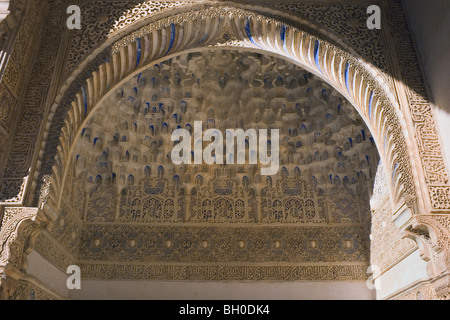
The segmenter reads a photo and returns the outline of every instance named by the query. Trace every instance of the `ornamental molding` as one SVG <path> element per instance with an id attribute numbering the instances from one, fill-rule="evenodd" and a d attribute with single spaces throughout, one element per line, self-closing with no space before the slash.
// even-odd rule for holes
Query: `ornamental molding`
<path id="1" fill-rule="evenodd" d="M 366 271 L 368 266 L 364 264 L 334 265 L 321 265 L 299 266 L 292 265 L 280 266 L 263 266 L 247 265 L 235 266 L 193 265 L 168 265 L 164 264 L 150 265 L 100 264 L 85 263 L 80 266 L 82 274 L 88 279 L 97 279 L 146 280 L 155 281 L 162 280 L 181 281 L 185 280 L 196 281 L 244 281 L 295 281 L 320 280 L 324 281 L 337 280 L 358 280 L 367 279 Z"/>
<path id="2" fill-rule="evenodd" d="M 20 235 L 21 231 L 27 228 L 30 223 L 34 222 L 37 217 L 38 209 L 34 208 L 4 208 L 3 213 L 3 219 L 0 234 L 1 253 L 0 254 L 0 267 L 5 268 L 10 261 L 15 252 L 13 250 L 13 245 Z"/>

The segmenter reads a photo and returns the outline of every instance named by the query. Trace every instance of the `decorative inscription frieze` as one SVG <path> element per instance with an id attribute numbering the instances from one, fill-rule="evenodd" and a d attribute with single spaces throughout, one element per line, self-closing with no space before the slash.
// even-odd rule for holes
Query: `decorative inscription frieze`
<path id="1" fill-rule="evenodd" d="M 63 25 L 59 12 L 63 11 L 56 3 L 50 11 L 50 15 L 45 24 L 42 28 L 46 38 L 40 43 L 37 58 L 32 67 L 27 69 L 23 63 L 22 66 L 23 70 L 30 70 L 31 74 L 23 105 L 20 110 L 22 110 L 14 137 L 14 141 L 6 167 L 0 193 L 0 202 L 17 203 L 23 200 L 23 185 L 29 172 L 38 134 L 43 116 L 46 99 L 55 65 L 56 56 L 58 51 L 61 30 Z M 30 10 L 30 15 L 34 17 L 42 17 L 41 11 L 45 12 L 48 7 L 42 7 L 40 1 L 33 1 L 34 5 Z M 39 33 L 34 33 L 39 31 L 42 21 L 41 19 L 33 24 L 30 40 L 33 43 L 37 43 L 39 39 Z M 31 63 L 33 50 L 33 46 L 30 42 L 27 52 L 27 63 Z M 32 22 L 34 18 L 32 18 L 28 21 Z"/>
<path id="2" fill-rule="evenodd" d="M 368 252 L 369 240 L 362 227 L 266 227 L 178 226 L 163 226 L 92 225 L 88 224 L 83 227 L 80 248 L 80 260 L 115 261 L 175 262 L 182 263 L 202 262 L 207 263 L 218 262 L 222 263 L 251 262 L 257 263 L 278 262 L 317 262 L 368 261 Z"/>
<path id="3" fill-rule="evenodd" d="M 449 183 L 448 169 L 445 164 L 444 157 L 442 151 L 442 146 L 437 133 L 436 125 L 427 91 L 424 82 L 422 73 L 419 62 L 417 58 L 402 6 L 401 1 L 389 1 L 388 17 L 393 33 L 392 38 L 395 45 L 399 65 L 403 83 L 404 83 L 412 120 L 416 134 L 416 139 L 419 151 L 420 159 L 425 172 L 425 179 L 428 186 L 432 206 L 432 210 L 450 210 Z"/>
<path id="4" fill-rule="evenodd" d="M 255 266 L 245 265 L 241 266 L 189 265 L 149 265 L 87 264 L 83 263 L 81 266 L 81 271 L 87 279 L 110 279 L 133 280 L 185 280 L 210 281 L 233 280 L 266 281 L 271 280 L 276 281 L 327 280 L 358 280 L 367 279 L 366 271 L 368 266 L 364 264 L 348 265 L 331 265 L 325 266 L 321 265 L 301 266 Z"/>

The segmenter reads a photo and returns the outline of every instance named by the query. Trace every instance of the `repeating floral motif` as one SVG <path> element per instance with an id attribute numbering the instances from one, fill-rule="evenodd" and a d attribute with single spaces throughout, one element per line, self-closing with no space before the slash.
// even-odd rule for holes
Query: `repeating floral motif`
<path id="1" fill-rule="evenodd" d="M 2 151 L 2 159 L 0 159 L 0 171 L 3 172 L 9 151 L 9 143 L 6 142 L 13 138 L 16 128 L 13 122 L 17 120 L 21 113 L 22 107 L 18 102 L 25 92 L 28 78 L 27 74 L 19 71 L 24 70 L 28 70 L 33 62 L 34 53 L 40 37 L 40 28 L 43 22 L 43 17 L 39 10 L 39 1 L 30 1 L 27 5 L 29 9 L 26 15 L 27 10 L 23 10 L 23 3 L 15 2 L 11 7 L 11 13 L 16 17 L 18 24 L 14 29 L 8 31 L 4 36 L 8 39 L 7 43 L 10 43 L 11 48 L 7 47 L 2 47 L 3 54 L 8 55 L 1 58 L 4 63 L 1 67 L 3 73 L 0 88 L 0 147 Z M 1 180 L 0 201 L 15 202 L 19 201 L 23 195 L 23 178 L 12 177 L 5 174 Z M 32 118 L 28 118 L 26 125 L 33 129 L 35 125 Z M 23 159 L 17 158 L 16 164 L 19 168 Z M 26 147 L 22 141 L 18 141 L 18 145 L 22 148 Z M 3 25 L 7 22 L 3 21 Z"/>
<path id="2" fill-rule="evenodd" d="M 53 264 L 59 269 L 64 272 L 67 270 L 68 266 L 78 263 L 76 259 L 77 252 L 71 250 L 72 252 L 67 251 L 71 248 L 65 248 L 63 244 L 59 243 L 55 238 L 53 234 L 44 233 L 40 233 L 36 239 L 34 246 L 35 250 Z"/>
<path id="3" fill-rule="evenodd" d="M 167 180 L 163 178 L 143 178 L 136 187 L 129 187 L 123 190 L 120 204 L 119 221 L 126 222 L 178 222 L 185 220 L 185 192 L 183 188 L 180 188 L 179 184 L 175 184 L 168 186 Z"/>
<path id="4" fill-rule="evenodd" d="M 256 194 L 254 189 L 244 186 L 238 186 L 235 180 L 225 177 L 218 177 L 212 181 L 209 186 L 202 185 L 202 179 L 200 175 L 196 180 L 196 186 L 191 190 L 190 199 L 190 217 L 189 221 L 198 222 L 254 222 L 258 221 L 256 200 Z"/>

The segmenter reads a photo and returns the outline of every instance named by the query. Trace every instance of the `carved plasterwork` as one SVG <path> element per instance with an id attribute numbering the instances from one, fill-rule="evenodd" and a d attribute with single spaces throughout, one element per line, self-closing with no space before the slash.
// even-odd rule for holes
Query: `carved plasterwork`
<path id="1" fill-rule="evenodd" d="M 43 16 L 39 9 L 41 5 L 39 1 L 31 0 L 29 1 L 17 1 L 11 4 L 11 14 L 4 20 L 0 24 L 0 76 L 1 80 L 0 85 L 0 148 L 2 151 L 0 155 L 0 179 L 3 183 L 3 172 L 7 159 L 8 161 L 9 152 L 16 128 L 17 120 L 20 115 L 22 98 L 24 94 L 28 80 L 28 74 L 22 70 L 28 70 L 33 61 L 36 47 L 39 41 L 40 31 Z M 1 185 L 2 190 L 9 195 L 5 199 L 9 198 L 13 202 L 18 200 L 21 196 L 20 192 L 22 188 L 11 180 Z M 20 184 L 24 181 L 21 178 Z"/>
<path id="2" fill-rule="evenodd" d="M 436 300 L 440 298 L 437 296 L 435 291 L 433 285 L 429 284 L 425 284 L 425 285 L 420 286 L 409 291 L 395 298 L 397 300 Z"/>
<path id="3" fill-rule="evenodd" d="M 89 264 L 82 264 L 82 273 L 89 279 L 97 279 L 101 277 L 107 279 L 148 280 L 180 280 L 203 281 L 215 281 L 232 280 L 237 281 L 241 280 L 262 281 L 280 280 L 285 281 L 320 280 L 324 281 L 337 280 L 358 280 L 366 278 L 367 265 L 363 265 L 309 266 L 226 266 L 200 265 L 188 265 L 184 266 L 176 265 L 141 265 L 137 264 L 133 265 L 123 265 L 111 264 L 107 265 Z"/>
<path id="4" fill-rule="evenodd" d="M 284 6 L 286 5 L 282 5 L 277 8 L 281 9 L 295 13 L 300 10 L 305 9 L 304 14 L 306 16 L 313 20 L 317 18 L 320 22 L 319 23 L 326 27 L 330 24 L 330 21 L 334 21 L 334 19 L 329 20 L 323 12 L 331 8 L 329 6 L 314 8 L 314 6 L 308 6 L 304 8 L 303 7 L 299 8 L 293 8 Z M 16 177 L 14 178 L 10 178 L 8 184 L 13 184 L 17 187 L 10 187 L 9 189 L 11 190 L 4 198 L 12 202 L 17 202 L 23 199 L 23 195 L 18 194 L 21 188 L 20 184 L 23 184 L 23 176 L 19 179 Z M 400 152 L 401 157 L 396 159 L 402 159 L 398 164 L 396 163 L 393 164 L 391 170 L 396 172 L 403 173 L 398 175 L 401 180 L 405 180 L 406 186 L 404 189 L 409 190 L 414 185 L 411 179 L 407 184 L 405 179 L 412 174 L 412 170 L 407 170 L 404 172 L 402 172 L 402 163 L 406 161 L 406 158 L 408 153 Z M 126 14 L 130 15 L 123 19 L 125 21 L 131 21 L 131 22 L 135 20 L 140 22 L 144 21 L 148 14 L 146 14 L 144 9 L 144 11 L 140 10 L 131 11 Z M 357 26 L 357 21 L 354 19 L 343 19 L 346 24 L 351 24 L 346 27 L 353 25 Z M 441 194 L 443 189 L 440 187 L 434 187 L 429 190 L 435 193 L 438 192 Z M 446 201 L 441 201 L 440 200 L 441 204 L 435 205 L 435 208 L 443 209 L 446 205 Z M 404 145 L 403 141 L 393 141 L 397 146 Z M 55 146 L 55 141 L 47 143 L 47 150 L 51 145 Z M 384 137 L 381 137 L 377 143 L 381 145 L 384 140 Z M 103 21 L 100 16 L 96 18 L 97 23 Z M 352 43 L 351 42 L 352 37 L 347 37 L 346 42 L 348 39 L 348 43 Z M 399 132 L 389 134 L 396 137 Z M 379 50 L 368 50 L 371 52 L 379 52 Z M 339 28 L 343 28 L 343 24 L 339 23 Z M 103 58 L 104 59 L 108 58 L 108 55 L 104 56 L 102 52 Z M 21 158 L 23 159 L 28 158 L 22 154 Z M 369 97 L 368 97 L 368 92 L 365 93 L 367 100 Z M 319 49 L 319 55 L 322 55 L 322 51 Z M 139 19 L 133 19 L 134 15 Z M 44 161 L 46 167 L 48 161 Z M 23 153 L 24 148 L 21 148 L 21 152 Z M 362 10 L 359 6 L 357 10 Z M 376 104 L 376 100 L 373 100 L 374 104 Z M 41 179 L 45 178 L 45 176 L 41 176 Z M 341 10 L 336 10 L 333 12 L 337 12 Z M 237 34 L 237 38 L 241 37 Z M 437 198 L 437 196 L 433 196 L 433 198 Z M 49 159 L 53 158 L 51 155 Z M 435 189 L 437 188 L 440 190 L 438 191 Z M 345 9 L 344 7 L 339 9 Z M 356 34 L 360 34 L 357 31 Z M 223 37 L 223 34 L 219 35 Z M 91 60 L 95 62 L 95 59 Z M 388 138 L 387 141 L 391 141 Z M 17 153 L 20 151 L 17 149 Z M 47 155 L 47 152 L 43 153 Z M 14 196 L 15 193 L 18 196 Z M 57 122 L 62 123 L 58 120 Z M 446 195 L 445 191 L 443 194 Z M 162 8 L 165 6 L 163 4 Z M 15 175 L 20 177 L 20 175 Z M 389 146 L 386 148 L 389 149 Z M 58 128 L 56 132 L 59 130 Z M 82 78 L 78 79 L 81 80 Z M 142 6 L 145 7 L 145 5 Z M 395 128 L 395 122 L 394 125 Z M 153 10 L 152 13 L 153 15 Z M 244 43 L 245 45 L 245 40 Z M 380 42 L 375 42 L 378 43 Z"/>
<path id="5" fill-rule="evenodd" d="M 252 279 L 304 280 L 311 279 L 365 279 L 363 269 L 368 263 L 368 188 L 371 184 L 378 157 L 371 135 L 356 112 L 342 96 L 325 83 L 299 67 L 276 58 L 249 53 L 213 49 L 202 52 L 183 55 L 144 70 L 108 95 L 84 127 L 81 138 L 77 140 L 65 180 L 58 217 L 51 231 L 37 237 L 35 249 L 62 270 L 72 261 L 86 266 L 86 277 L 96 277 L 100 265 L 115 264 L 114 268 L 100 278 L 140 279 L 139 271 L 149 275 L 151 279 L 229 279 L 242 279 L 246 274 Z M 195 120 L 201 120 L 206 128 L 279 128 L 282 153 L 279 173 L 271 177 L 260 177 L 259 164 L 174 166 L 170 159 L 172 131 L 178 127 L 191 128 Z M 252 268 L 251 263 L 269 263 L 277 265 L 269 268 Z M 121 263 L 134 263 L 138 261 L 145 264 L 133 267 L 123 267 Z M 178 271 L 172 264 L 184 265 Z"/>
<path id="6" fill-rule="evenodd" d="M 371 265 L 379 268 L 379 276 L 390 269 L 407 256 L 418 249 L 422 259 L 428 263 L 427 268 L 428 277 L 432 280 L 428 283 L 421 285 L 394 297 L 394 299 L 407 300 L 421 300 L 448 299 L 449 295 L 448 287 L 450 283 L 448 274 L 449 260 L 449 220 L 447 215 L 421 215 L 415 216 L 408 222 L 404 223 L 400 229 L 392 219 L 393 209 L 389 194 L 389 190 L 386 180 L 384 167 L 381 162 L 375 180 L 374 193 L 371 200 L 372 214 L 371 251 Z"/>
<path id="7" fill-rule="evenodd" d="M 389 8 L 387 16 L 391 25 L 393 42 L 397 50 L 393 51 L 395 58 L 398 59 L 400 76 L 404 85 L 403 89 L 407 99 L 407 104 L 406 111 L 410 113 L 411 122 L 413 126 L 418 148 L 420 162 L 424 170 L 424 179 L 427 185 L 428 190 L 431 202 L 431 210 L 437 213 L 448 210 L 450 202 L 449 182 L 448 169 L 445 164 L 442 148 L 442 144 L 437 133 L 436 125 L 428 93 L 423 78 L 423 74 L 415 52 L 412 40 L 400 1 L 389 2 Z"/>
<path id="8" fill-rule="evenodd" d="M 11 58 L 11 66 L 32 72 L 23 73 L 11 70 L 12 80 L 7 82 L 10 90 L 20 96 L 25 96 L 19 100 L 23 103 L 17 108 L 20 112 L 16 118 L 17 124 L 9 156 L 1 183 L 0 202 L 9 203 L 23 203 L 26 186 L 28 181 L 27 176 L 32 165 L 33 154 L 44 113 L 46 97 L 49 91 L 50 81 L 55 65 L 55 61 L 58 50 L 58 42 L 63 20 L 57 12 L 52 11 L 43 27 L 43 14 L 48 8 L 48 1 L 31 1 L 28 10 L 28 14 L 18 35 Z M 46 34 L 46 41 L 39 43 L 41 32 Z M 56 3 L 53 10 L 62 10 L 60 4 Z M 26 91 L 24 81 L 30 79 Z M 33 61 L 35 52 L 38 51 L 37 60 Z M 9 73 L 8 69 L 9 63 L 5 74 Z"/>
<path id="9" fill-rule="evenodd" d="M 47 291 L 40 288 L 31 282 L 22 280 L 18 282 L 17 286 L 13 295 L 8 298 L 14 300 L 57 300 L 61 297 L 57 297 L 51 293 Z"/>
<path id="10" fill-rule="evenodd" d="M 228 264 L 251 263 L 276 263 L 289 262 L 293 263 L 334 262 L 367 262 L 368 250 L 368 242 L 361 227 L 348 226 L 324 227 L 273 227 L 189 226 L 131 226 L 121 225 L 109 226 L 88 224 L 84 227 L 81 239 L 80 260 L 84 261 L 119 262 L 169 262 L 182 264 L 191 263 L 215 263 Z"/>
<path id="11" fill-rule="evenodd" d="M 309 3 L 294 2 L 290 3 L 274 3 L 269 5 L 276 9 L 312 22 L 338 36 L 355 51 L 369 61 L 375 66 L 383 71 L 387 71 L 388 65 L 386 59 L 386 48 L 383 47 L 382 33 L 367 28 L 367 5 L 361 4 L 341 4 L 337 3 L 329 4 L 325 3 L 315 4 Z M 386 80 L 390 78 L 385 76 Z"/>
<path id="12" fill-rule="evenodd" d="M 38 208 L 16 208 L 10 207 L 4 208 L 0 207 L 2 211 L 2 220 L 0 232 L 0 299 L 12 299 L 17 292 L 20 280 L 24 273 L 26 268 L 26 256 L 32 248 L 32 243 L 41 230 L 47 226 L 47 221 L 44 215 L 38 215 Z"/>
<path id="13" fill-rule="evenodd" d="M 436 293 L 442 299 L 450 297 L 450 275 L 448 271 L 450 264 L 450 234 L 449 232 L 450 220 L 448 215 L 438 215 L 422 215 L 414 217 L 409 225 L 404 232 L 405 237 L 412 239 L 418 243 L 421 258 L 427 262 L 427 272 Z"/>
<path id="14" fill-rule="evenodd" d="M 236 222 L 309 223 L 345 221 L 359 223 L 369 210 L 358 205 L 373 176 L 378 156 L 371 135 L 353 108 L 333 89 L 298 67 L 273 58 L 220 50 L 182 56 L 162 63 L 139 74 L 106 99 L 96 115 L 84 126 L 82 136 L 75 147 L 72 158 L 73 166 L 66 178 L 64 195 L 71 194 L 71 185 L 76 184 L 76 200 L 84 204 L 85 193 L 89 195 L 86 212 L 87 221 L 115 221 L 116 211 L 120 221 L 161 222 L 179 221 Z M 192 129 L 195 120 L 203 121 L 205 128 L 231 129 L 280 128 L 281 154 L 280 175 L 264 180 L 257 165 L 234 165 L 223 168 L 207 166 L 174 166 L 170 161 L 171 132 L 179 127 Z M 220 214 L 218 207 L 228 207 L 231 215 Z M 79 216 L 84 218 L 84 207 L 78 204 Z M 279 212 L 271 207 L 280 201 Z"/>
<path id="15" fill-rule="evenodd" d="M 393 61 L 399 61 L 400 73 L 406 85 L 404 88 L 392 83 L 391 79 L 371 67 L 384 62 L 382 55 L 374 54 L 372 63 L 365 63 L 331 40 L 320 31 L 309 32 L 312 27 L 303 29 L 301 24 L 285 24 L 256 13 L 232 8 L 215 8 L 178 15 L 152 23 L 120 41 L 110 48 L 99 54 L 78 78 L 72 84 L 60 113 L 55 118 L 52 112 L 48 119 L 44 117 L 55 95 L 49 88 L 52 75 L 56 67 L 57 49 L 64 22 L 56 13 L 65 11 L 51 1 L 50 19 L 44 30 L 47 37 L 40 46 L 38 58 L 33 68 L 33 79 L 29 87 L 9 163 L 2 184 L 0 201 L 21 204 L 30 196 L 28 186 L 44 186 L 41 202 L 57 212 L 64 207 L 60 194 L 69 173 L 69 167 L 74 155 L 68 152 L 80 133 L 85 119 L 103 96 L 121 80 L 130 75 L 136 70 L 165 56 L 191 49 L 207 34 L 202 46 L 216 46 L 224 43 L 224 35 L 231 35 L 229 45 L 275 53 L 292 60 L 325 79 L 344 95 L 354 105 L 371 128 L 385 164 L 389 182 L 393 181 L 391 199 L 395 207 L 406 199 L 418 204 L 416 190 L 428 189 L 432 212 L 444 212 L 450 209 L 448 178 L 429 102 L 404 20 L 403 13 L 398 1 L 391 2 L 392 10 L 388 10 L 393 36 L 387 35 L 398 52 Z M 441 268 L 446 244 L 430 238 L 430 231 L 423 233 L 411 228 L 411 238 L 422 240 L 432 249 L 431 260 L 435 261 L 435 271 Z M 133 30 L 142 25 L 147 17 L 155 12 L 144 5 L 139 10 L 126 12 L 123 27 Z M 56 150 L 62 127 L 61 144 L 54 162 L 55 153 L 34 151 L 37 136 L 45 123 L 41 120 L 48 121 L 41 150 Z M 17 66 L 16 61 L 10 65 L 4 81 L 11 89 L 2 93 L 12 94 L 21 88 L 12 75 Z M 431 219 L 420 222 L 445 237 L 445 223 Z M 404 139 L 402 123 L 415 128 L 409 136 L 417 136 L 418 142 Z M 410 155 L 417 155 L 416 164 L 422 163 L 424 173 L 420 170 L 413 176 Z M 393 89 L 407 96 L 407 103 L 395 101 Z M 191 24 L 206 19 L 218 29 L 205 29 L 203 24 Z M 115 40 L 127 33 L 126 29 L 119 28 L 113 32 Z M 92 45 L 79 57 L 73 57 L 79 62 L 86 58 L 85 54 L 98 46 Z M 263 27 L 270 31 L 267 38 L 260 37 L 259 28 Z M 49 169 L 54 163 L 53 171 L 39 172 L 41 163 Z M 281 7 L 280 9 L 298 13 L 299 8 Z M 34 172 L 33 152 L 40 162 Z M 351 26 L 356 20 L 340 19 Z M 377 78 L 387 80 L 388 85 L 381 85 Z M 176 36 L 171 42 L 169 36 L 173 30 Z M 419 206 L 419 213 L 431 211 Z M 140 37 L 142 42 L 140 50 L 136 39 Z M 28 174 L 41 180 L 27 179 Z M 387 207 L 381 210 L 386 214 L 391 210 Z M 102 16 L 96 16 L 97 21 L 103 21 Z M 85 197 L 91 198 L 90 192 L 86 192 Z M 61 100 L 59 95 L 55 105 L 59 104 Z M 67 212 L 76 210 L 69 206 Z M 162 44 L 161 38 L 169 40 Z M 68 118 L 64 113 L 70 109 Z M 400 111 L 398 104 L 405 106 Z M 293 14 L 289 19 L 296 20 Z M 78 212 L 78 218 L 84 215 Z"/>
<path id="16" fill-rule="evenodd" d="M 410 239 L 404 239 L 401 230 L 396 226 L 392 220 L 394 211 L 390 194 L 389 186 L 387 182 L 386 172 L 383 163 L 379 163 L 378 170 L 375 179 L 373 194 L 371 200 L 372 223 L 371 226 L 371 264 L 379 268 L 380 273 L 383 273 L 397 264 L 397 263 L 417 249 L 416 243 Z"/>
<path id="17" fill-rule="evenodd" d="M 14 254 L 16 254 L 19 260 L 22 258 L 22 248 L 20 245 L 14 246 L 14 242 L 23 236 L 19 233 L 19 228 L 26 229 L 26 225 L 33 221 L 36 218 L 38 209 L 33 208 L 5 208 L 3 214 L 3 219 L 0 234 L 1 251 L 0 258 L 0 266 L 4 267 L 13 260 L 15 259 Z M 25 239 L 29 234 L 29 233 L 24 236 Z"/>
<path id="18" fill-rule="evenodd" d="M 77 252 L 69 252 L 72 248 L 65 247 L 56 239 L 52 233 L 42 232 L 37 237 L 34 244 L 34 248 L 38 253 L 44 257 L 53 264 L 59 269 L 64 272 L 70 265 L 74 265 L 76 262 L 74 255 Z"/>
<path id="19" fill-rule="evenodd" d="M 383 95 L 377 96 L 383 91 L 375 90 L 371 93 L 367 87 L 365 92 L 359 92 L 358 96 L 365 95 L 367 104 L 363 113 L 367 114 L 370 109 L 372 114 L 366 116 L 373 119 L 373 121 L 383 126 L 374 131 L 390 133 L 388 135 L 392 134 L 392 139 L 387 139 L 385 146 L 386 150 L 398 150 L 398 154 L 390 152 L 385 156 L 391 159 L 396 159 L 400 162 L 394 164 L 392 170 L 394 174 L 394 179 L 399 181 L 394 183 L 395 198 L 397 202 L 400 198 L 401 194 L 405 192 L 413 196 L 415 188 L 412 180 L 407 177 L 412 177 L 410 166 L 408 170 L 407 152 L 404 150 L 399 150 L 405 147 L 400 127 L 396 115 L 394 111 L 390 111 L 386 108 L 380 108 L 380 104 L 389 103 Z M 232 19 L 241 19 L 242 16 L 247 16 L 255 20 L 255 23 L 272 23 L 270 20 L 266 22 L 260 17 L 248 12 L 236 10 L 228 8 L 223 9 L 219 8 L 215 8 L 188 14 L 182 14 L 177 17 L 171 18 L 165 21 L 161 21 L 154 25 L 150 25 L 132 35 L 127 37 L 115 46 L 113 51 L 120 55 L 125 52 L 123 46 L 129 46 L 133 47 L 137 46 L 145 47 L 147 42 L 151 36 L 152 32 L 156 33 L 160 33 L 176 31 L 177 26 L 175 23 L 181 23 L 195 20 L 204 17 L 217 17 L 226 20 L 230 14 Z M 335 65 L 332 69 L 336 67 L 347 69 L 345 72 L 347 75 L 351 70 L 354 79 L 358 81 L 362 79 L 358 74 L 364 74 L 364 78 L 370 78 L 370 74 L 365 74 L 362 68 L 355 66 L 355 69 L 348 69 L 352 65 L 351 58 L 347 64 L 343 60 L 339 64 L 337 60 L 340 55 L 336 55 L 332 61 Z M 91 87 L 89 84 L 83 93 L 79 96 L 79 103 L 83 105 L 83 98 L 88 105 L 87 110 L 90 110 L 89 104 L 101 96 L 101 92 L 95 93 L 88 93 Z M 139 65 L 144 64 L 144 60 L 133 56 L 128 57 L 135 60 L 126 66 L 130 71 Z M 166 43 L 166 48 L 161 48 L 160 52 L 165 52 L 173 48 L 176 43 Z M 389 122 L 378 123 L 375 119 L 380 116 L 386 116 L 389 120 Z M 256 43 L 251 43 L 257 39 L 252 37 L 246 40 L 251 46 L 256 47 L 261 46 Z M 289 40 L 294 41 L 295 28 L 290 29 L 288 28 L 286 32 L 289 34 L 294 33 L 293 38 L 287 37 L 287 42 Z M 309 60 L 312 65 L 307 68 L 322 68 Z M 114 68 L 115 63 L 109 62 L 110 67 L 105 66 L 105 70 L 111 67 Z M 319 46 L 318 49 L 320 49 L 320 42 L 316 42 L 312 39 L 307 39 Z M 347 84 L 348 88 L 344 90 L 356 94 Z M 135 38 L 139 36 L 143 37 L 140 44 Z M 212 39 L 205 39 L 205 44 L 211 43 Z M 147 59 L 152 59 L 157 58 L 149 55 L 147 55 Z M 294 56 L 299 53 L 294 53 L 284 52 Z M 346 55 L 342 55 L 339 59 L 345 59 Z M 376 139 L 383 141 L 383 138 L 379 137 Z M 277 43 L 278 40 L 275 38 L 273 43 Z M 323 46 L 330 49 L 331 45 Z M 79 106 L 81 111 L 85 107 Z M 79 115 L 83 118 L 83 112 Z M 327 63 L 322 67 L 327 67 Z M 314 53 L 310 50 L 309 54 Z M 372 107 L 377 110 L 371 110 Z M 101 76 L 102 72 L 97 75 Z M 183 45 L 182 41 L 179 45 Z M 67 158 L 65 156 L 60 159 Z M 253 26 L 253 23 L 248 25 Z M 278 28 L 283 26 L 278 25 Z M 401 158 L 405 161 L 400 161 Z M 181 47 L 177 49 L 182 50 Z M 145 54 L 142 58 L 146 57 Z M 306 59 L 304 62 L 308 62 Z M 341 69 L 343 73 L 345 71 Z"/>
<path id="20" fill-rule="evenodd" d="M 104 1 L 90 1 L 82 4 L 80 8 L 83 13 L 83 18 L 85 27 L 73 32 L 68 58 L 69 63 L 66 65 L 65 70 L 66 75 L 70 75 L 73 70 L 81 61 L 84 58 L 100 45 L 115 34 L 140 21 L 161 12 L 192 6 L 192 2 L 184 1 L 115 1 L 108 4 L 106 9 Z"/>
<path id="21" fill-rule="evenodd" d="M 358 85 L 349 83 L 351 74 L 354 81 L 362 81 L 371 77 L 370 73 L 366 73 L 362 66 L 354 65 L 355 61 L 345 54 L 335 54 L 330 62 L 336 64 L 331 67 L 331 71 L 336 72 L 336 68 L 342 72 L 340 76 L 336 75 L 335 79 L 340 79 L 342 92 L 346 92 L 355 98 L 349 99 L 355 103 L 355 99 L 360 103 L 365 100 L 366 106 L 359 111 L 367 118 L 381 127 L 371 129 L 379 135 L 375 138 L 378 143 L 384 145 L 381 151 L 385 157 L 385 162 L 390 164 L 388 175 L 393 177 L 393 201 L 396 205 L 402 197 L 409 199 L 415 197 L 415 183 L 413 182 L 412 171 L 408 163 L 406 146 L 399 123 L 397 110 L 386 108 L 391 102 L 383 93 L 383 89 L 376 87 L 376 81 L 365 87 L 366 91 L 356 92 Z M 262 42 L 256 35 L 257 29 L 256 24 L 265 23 L 264 19 L 252 13 L 227 8 L 224 10 L 213 8 L 174 17 L 145 27 L 116 44 L 112 50 L 113 54 L 125 56 L 130 60 L 127 65 L 123 65 L 120 74 L 129 74 L 133 69 L 145 64 L 145 58 L 149 61 L 158 57 L 157 50 L 142 56 L 142 50 L 150 41 L 151 37 L 166 34 L 176 35 L 178 24 L 202 18 L 209 18 L 213 17 L 226 20 L 239 19 L 243 16 L 249 18 L 246 28 L 241 34 L 247 35 L 247 38 L 241 38 L 246 45 L 255 48 L 267 48 L 267 44 Z M 321 63 L 322 54 L 331 49 L 333 45 L 329 44 L 321 46 L 320 40 L 308 39 L 310 44 L 310 51 L 300 53 L 309 55 L 309 61 L 303 57 L 303 61 L 310 70 L 317 70 L 323 74 L 323 68 L 329 67 L 328 63 Z M 73 119 L 83 119 L 83 109 L 85 115 L 95 106 L 91 105 L 103 95 L 102 85 L 99 92 L 92 91 L 94 82 L 89 83 L 78 96 L 78 108 L 73 115 Z M 185 43 L 182 39 L 173 38 L 159 49 L 159 53 L 168 53 L 172 50 L 182 50 Z M 292 29 L 283 26 L 274 21 L 269 21 L 280 29 L 281 41 L 273 40 L 274 45 L 288 41 L 289 37 L 284 38 L 282 34 L 289 34 Z M 114 61 L 99 69 L 93 78 L 101 79 L 106 70 L 114 70 Z M 285 43 L 283 47 L 280 46 L 278 53 L 295 56 L 299 53 L 289 51 L 290 46 Z M 204 44 L 214 43 L 213 38 L 204 38 Z M 49 198 L 51 203 L 58 198 L 50 192 Z M 66 134 L 79 131 L 73 127 L 64 133 Z M 71 157 L 67 154 L 58 157 L 63 160 Z M 347 59 L 347 62 L 335 62 L 338 58 Z M 236 36 L 239 40 L 240 34 L 234 30 Z M 134 52 L 139 53 L 135 56 L 130 54 Z M 228 22 L 224 25 L 236 25 Z M 312 42 L 315 46 L 315 50 L 312 50 Z M 384 116 L 387 121 L 380 121 Z M 60 150 L 69 150 L 65 147 Z M 358 88 L 364 88 L 363 84 Z M 110 86 L 105 84 L 104 88 Z M 403 252 L 410 250 L 406 248 Z M 224 33 L 220 33 L 222 38 Z"/>

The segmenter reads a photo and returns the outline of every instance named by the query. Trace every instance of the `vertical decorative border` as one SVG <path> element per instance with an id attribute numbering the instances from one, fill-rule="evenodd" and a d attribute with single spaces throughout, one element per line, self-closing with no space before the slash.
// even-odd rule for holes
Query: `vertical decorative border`
<path id="1" fill-rule="evenodd" d="M 387 9 L 387 16 L 392 34 L 392 40 L 395 50 L 395 57 L 398 62 L 398 66 L 407 101 L 407 106 L 415 134 L 420 162 L 424 172 L 423 176 L 430 199 L 431 203 L 431 212 L 434 213 L 450 212 L 450 190 L 448 169 L 445 163 L 442 147 L 437 131 L 437 127 L 422 71 L 413 43 L 412 37 L 410 33 L 402 5 L 400 0 L 391 0 L 384 3 Z"/>

